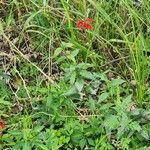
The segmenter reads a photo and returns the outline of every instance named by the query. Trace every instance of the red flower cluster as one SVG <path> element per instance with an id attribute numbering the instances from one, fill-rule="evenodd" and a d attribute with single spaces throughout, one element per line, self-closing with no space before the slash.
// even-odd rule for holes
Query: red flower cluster
<path id="1" fill-rule="evenodd" d="M 3 120 L 1 118 L 0 121 L 0 130 L 1 130 L 5 128 L 5 124 Z"/>
<path id="2" fill-rule="evenodd" d="M 81 19 L 78 19 L 76 23 L 76 27 L 80 30 L 87 30 L 85 29 L 89 30 L 93 30 L 93 26 L 91 25 L 92 21 L 90 18 L 87 18 L 85 21 Z"/>

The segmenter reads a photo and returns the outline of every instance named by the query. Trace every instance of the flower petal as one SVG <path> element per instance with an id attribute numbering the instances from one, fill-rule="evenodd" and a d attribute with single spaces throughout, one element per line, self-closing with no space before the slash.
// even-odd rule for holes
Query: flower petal
<path id="1" fill-rule="evenodd" d="M 1 118 L 0 121 L 0 130 L 1 130 L 5 128 L 5 124 L 3 120 Z"/>
<path id="2" fill-rule="evenodd" d="M 91 24 L 85 23 L 84 26 L 86 29 L 93 30 L 93 26 Z"/>
<path id="3" fill-rule="evenodd" d="M 79 29 L 83 29 L 84 25 L 84 21 L 80 19 L 78 19 L 76 23 L 76 27 Z"/>
<path id="4" fill-rule="evenodd" d="M 87 23 L 91 23 L 92 22 L 91 18 L 86 18 L 85 22 Z"/>

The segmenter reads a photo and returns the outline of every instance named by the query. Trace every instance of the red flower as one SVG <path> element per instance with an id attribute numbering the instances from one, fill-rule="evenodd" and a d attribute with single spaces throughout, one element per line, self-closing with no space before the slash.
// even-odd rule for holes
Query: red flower
<path id="1" fill-rule="evenodd" d="M 76 27 L 80 30 L 84 30 L 88 29 L 89 30 L 93 30 L 93 26 L 91 24 L 92 20 L 90 18 L 86 18 L 86 20 L 85 21 L 81 19 L 78 19 L 76 23 Z"/>
<path id="2" fill-rule="evenodd" d="M 84 26 L 86 29 L 93 30 L 93 26 L 91 24 L 85 23 Z"/>
<path id="3" fill-rule="evenodd" d="M 1 130 L 5 128 L 5 124 L 3 120 L 1 118 L 0 121 L 0 130 Z"/>
<path id="4" fill-rule="evenodd" d="M 93 21 L 89 18 L 86 18 L 85 22 L 90 23 Z"/>
<path id="5" fill-rule="evenodd" d="M 76 23 L 76 27 L 80 30 L 84 29 L 84 21 L 82 19 L 78 19 Z"/>

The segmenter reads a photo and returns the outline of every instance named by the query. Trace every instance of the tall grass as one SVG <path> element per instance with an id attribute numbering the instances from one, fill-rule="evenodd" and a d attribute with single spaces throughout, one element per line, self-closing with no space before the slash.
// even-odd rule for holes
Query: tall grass
<path id="1" fill-rule="evenodd" d="M 0 110 L 0 139 L 3 135 L 2 148 L 5 149 L 37 149 L 53 150 L 61 148 L 70 149 L 84 149 L 88 146 L 94 149 L 118 149 L 111 143 L 111 139 L 115 136 L 115 140 L 121 142 L 122 149 L 129 149 L 128 147 L 138 148 L 140 146 L 148 145 L 149 135 L 149 127 L 146 123 L 147 111 L 144 115 L 139 111 L 144 110 L 150 107 L 145 105 L 149 99 L 150 91 L 148 83 L 150 74 L 148 53 L 150 52 L 149 36 L 150 34 L 150 0 L 142 0 L 138 2 L 133 0 L 47 0 L 12 0 L 0 2 L 0 12 L 1 16 L 0 23 L 0 89 L 5 89 L 0 91 Z M 93 30 L 78 30 L 76 26 L 76 21 L 80 19 L 84 20 L 88 17 L 92 19 Z M 1 117 L 7 120 L 8 131 L 6 127 L 6 134 L 1 131 Z M 133 110 L 137 110 L 135 114 Z M 143 117 L 145 122 L 143 123 Z"/>
<path id="2" fill-rule="evenodd" d="M 116 6 L 114 10 L 112 12 L 108 12 L 106 6 L 104 10 L 103 4 L 92 0 L 88 0 L 94 7 L 99 13 L 99 17 L 102 18 L 108 22 L 112 27 L 115 30 L 108 30 L 107 31 L 108 36 L 103 37 L 108 44 L 115 47 L 112 43 L 111 45 L 109 41 L 114 42 L 121 43 L 125 43 L 125 51 L 124 53 L 121 49 L 123 48 L 118 49 L 118 48 L 115 49 L 116 51 L 119 55 L 121 58 L 126 53 L 128 53 L 130 59 L 130 63 L 126 63 L 124 59 L 124 63 L 125 63 L 127 68 L 131 74 L 133 79 L 136 81 L 136 93 L 137 97 L 136 98 L 139 105 L 142 106 L 142 103 L 144 100 L 145 87 L 148 75 L 150 75 L 146 73 L 147 67 L 148 62 L 147 64 L 148 59 L 145 53 L 146 51 L 144 43 L 145 45 L 144 39 L 145 41 L 147 37 L 145 37 L 143 32 L 144 28 L 150 29 L 149 28 L 148 22 L 145 21 L 145 11 L 150 8 L 145 6 L 147 2 L 143 1 L 144 2 L 139 4 L 142 4 L 137 8 L 132 4 L 137 4 L 132 1 L 121 0 L 123 1 L 117 2 L 116 3 L 118 6 L 115 5 L 115 2 L 106 2 L 108 5 L 108 7 L 111 7 L 112 3 L 114 3 L 113 6 Z M 119 32 L 114 35 L 114 31 Z M 102 36 L 98 32 L 99 35 L 96 36 Z M 123 12 L 118 12 L 120 11 L 119 8 Z M 140 13 L 143 11 L 143 14 Z M 100 29 L 103 30 L 103 28 Z M 114 14 L 116 15 L 111 15 Z M 107 39 L 104 38 L 106 37 Z"/>

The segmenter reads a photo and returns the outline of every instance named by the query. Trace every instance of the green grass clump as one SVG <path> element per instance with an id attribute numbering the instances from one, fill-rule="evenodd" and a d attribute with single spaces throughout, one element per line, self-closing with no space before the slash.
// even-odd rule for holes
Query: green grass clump
<path id="1" fill-rule="evenodd" d="M 110 1 L 104 0 L 71 0 L 37 0 L 22 1 L 16 0 L 9 1 L 5 0 L 0 3 L 0 64 L 0 150 L 10 149 L 15 150 L 57 150 L 61 149 L 70 150 L 76 149 L 87 150 L 109 150 L 118 149 L 127 150 L 150 149 L 150 105 L 149 101 L 150 97 L 150 85 L 149 81 L 150 69 L 149 70 L 150 41 L 149 37 L 150 33 L 150 2 L 147 0 L 136 1 L 132 0 L 114 0 Z M 83 29 L 78 29 L 75 22 L 79 19 L 85 20 L 91 17 L 93 30 Z"/>

